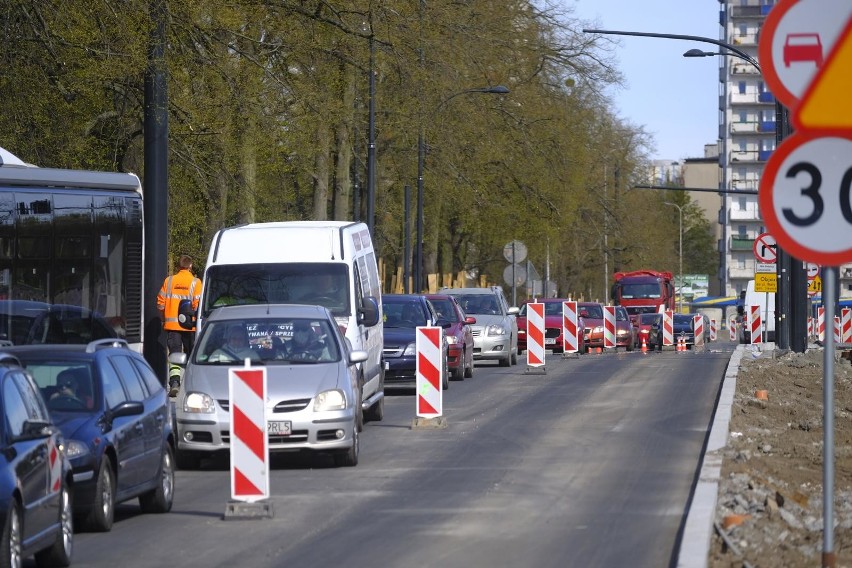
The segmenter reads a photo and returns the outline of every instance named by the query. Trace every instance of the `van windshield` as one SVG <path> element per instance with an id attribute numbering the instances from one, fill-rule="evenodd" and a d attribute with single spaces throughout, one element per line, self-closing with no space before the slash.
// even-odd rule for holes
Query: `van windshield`
<path id="1" fill-rule="evenodd" d="M 335 316 L 348 317 L 351 312 L 350 307 L 349 281 L 347 266 L 342 263 L 270 263 L 262 264 L 219 265 L 210 267 L 205 275 L 202 314 L 206 316 L 214 309 L 221 306 L 269 303 L 320 305 L 330 310 Z"/>

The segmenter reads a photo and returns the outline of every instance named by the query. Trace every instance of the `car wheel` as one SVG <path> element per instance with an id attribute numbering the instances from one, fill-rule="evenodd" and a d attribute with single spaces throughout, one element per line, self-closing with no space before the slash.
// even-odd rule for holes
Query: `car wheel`
<path id="1" fill-rule="evenodd" d="M 97 479 L 93 506 L 89 514 L 84 523 L 89 530 L 100 532 L 106 532 L 111 530 L 114 518 L 115 498 L 115 477 L 112 469 L 110 460 L 107 456 L 103 456 Z"/>
<path id="2" fill-rule="evenodd" d="M 368 409 L 367 413 L 364 416 L 366 421 L 382 421 L 384 416 L 384 397 L 382 397 Z"/>
<path id="3" fill-rule="evenodd" d="M 175 478 L 173 452 L 169 442 L 164 442 L 164 446 L 159 481 L 157 488 L 146 493 L 140 496 L 139 500 L 141 508 L 144 513 L 154 513 L 156 514 L 165 513 L 171 510 L 174 496 L 174 482 Z"/>
<path id="4" fill-rule="evenodd" d="M 471 355 L 469 359 L 469 364 L 465 367 L 464 376 L 467 378 L 471 378 L 473 377 L 474 367 L 474 363 L 472 355 Z"/>
<path id="5" fill-rule="evenodd" d="M 449 376 L 450 374 L 445 366 L 442 378 L 442 390 L 448 390 L 449 386 Z"/>
<path id="6" fill-rule="evenodd" d="M 510 356 L 510 365 L 517 365 L 518 363 L 518 354 L 517 345 L 516 347 Z"/>
<path id="7" fill-rule="evenodd" d="M 337 467 L 353 467 L 357 465 L 359 456 L 360 446 L 360 436 L 357 430 L 357 427 L 353 427 L 353 437 L 352 444 L 349 449 L 339 452 L 334 454 L 334 462 Z"/>
<path id="8" fill-rule="evenodd" d="M 179 470 L 194 470 L 199 468 L 200 466 L 201 457 L 196 452 L 181 450 L 175 450 L 175 462 Z"/>
<path id="9" fill-rule="evenodd" d="M 459 363 L 456 369 L 452 370 L 452 376 L 453 380 L 463 380 L 466 375 L 466 367 L 465 352 L 463 351 L 459 359 Z"/>
<path id="10" fill-rule="evenodd" d="M 9 503 L 7 517 L 2 535 L 2 543 L 0 543 L 0 565 L 4 566 L 17 567 L 21 566 L 22 562 L 21 553 L 22 555 L 21 545 L 22 531 L 19 507 L 16 500 L 12 499 Z"/>
<path id="11" fill-rule="evenodd" d="M 66 567 L 71 564 L 71 558 L 73 550 L 73 514 L 70 490 L 63 482 L 60 509 L 60 530 L 56 537 L 55 541 L 49 548 L 40 551 L 35 554 L 35 559 L 38 566 L 53 566 Z M 4 559 L 9 557 L 3 555 Z"/>
<path id="12" fill-rule="evenodd" d="M 499 366 L 503 367 L 507 367 L 511 366 L 511 354 L 507 354 L 505 358 L 499 360 Z"/>
<path id="13" fill-rule="evenodd" d="M 634 343 L 631 341 L 627 343 L 626 349 L 629 353 L 630 352 L 634 350 Z"/>

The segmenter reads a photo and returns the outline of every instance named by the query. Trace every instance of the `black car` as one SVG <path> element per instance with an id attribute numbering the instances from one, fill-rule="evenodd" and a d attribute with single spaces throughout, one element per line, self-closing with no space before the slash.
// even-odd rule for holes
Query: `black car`
<path id="1" fill-rule="evenodd" d="M 143 512 L 162 513 L 171 510 L 174 491 L 174 472 L 172 419 L 167 392 L 143 357 L 129 348 L 125 340 L 101 339 L 85 345 L 35 345 L 10 347 L 4 350 L 19 358 L 34 378 L 46 402 L 50 415 L 64 435 L 73 475 L 73 505 L 75 517 L 89 530 L 108 531 L 112 528 L 115 504 L 138 497 Z"/>
<path id="2" fill-rule="evenodd" d="M 0 521 L 2 528 L 0 539 L 0 566 L 20 566 L 24 558 L 35 555 L 38 565 L 66 566 L 70 564 L 73 545 L 73 527 L 70 490 L 72 483 L 71 469 L 66 454 L 62 432 L 52 424 L 48 410 L 35 382 L 13 357 L 3 354 L 0 358 L 0 404 L 3 416 L 0 422 L 0 445 L 2 449 L 2 467 L 0 471 Z"/>
<path id="3" fill-rule="evenodd" d="M 698 314 L 674 314 L 672 323 L 673 329 L 673 344 L 676 345 L 680 339 L 685 343 L 688 348 L 694 344 L 694 317 Z M 656 317 L 650 328 L 648 341 L 649 347 L 653 350 L 655 347 L 662 351 L 663 343 L 663 335 L 662 328 L 663 314 L 656 314 Z M 709 323 L 705 316 L 704 332 L 705 344 L 709 339 Z"/>
<path id="4" fill-rule="evenodd" d="M 383 356 L 385 367 L 385 388 L 389 390 L 395 387 L 414 387 L 416 382 L 416 326 L 438 326 L 439 320 L 436 311 L 424 294 L 384 294 L 382 298 L 384 343 Z M 448 343 L 444 335 L 442 350 L 443 368 L 442 387 L 445 391 L 449 385 L 448 354 Z"/>

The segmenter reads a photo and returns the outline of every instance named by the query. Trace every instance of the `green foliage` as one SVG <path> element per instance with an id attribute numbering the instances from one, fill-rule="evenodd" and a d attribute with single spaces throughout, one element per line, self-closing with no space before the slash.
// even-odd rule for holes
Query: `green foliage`
<path id="1" fill-rule="evenodd" d="M 168 74 L 169 184 L 169 254 L 186 252 L 202 260 L 215 230 L 242 222 L 320 218 L 366 218 L 369 73 L 376 79 L 376 244 L 388 267 L 403 262 L 403 186 L 411 186 L 413 233 L 417 180 L 418 133 L 424 134 L 425 266 L 428 272 L 472 271 L 498 282 L 504 267 L 502 246 L 514 238 L 525 241 L 537 266 L 548 256 L 561 293 L 600 295 L 606 270 L 644 266 L 671 268 L 676 261 L 677 223 L 660 222 L 665 206 L 630 186 L 644 181 L 649 140 L 641 128 L 621 123 L 601 88 L 620 80 L 604 41 L 580 32 L 583 25 L 565 8 L 519 0 L 483 0 L 479 2 L 387 0 L 240 0 L 226 4 L 209 0 L 168 0 L 166 64 Z M 0 15 L 4 47 L 0 70 L 0 145 L 37 165 L 143 172 L 144 85 L 153 24 L 147 1 L 129 0 L 120 5 L 72 0 L 12 0 Z M 708 267 L 710 259 L 699 219 L 692 216 L 685 243 L 690 271 Z M 498 84 L 510 88 L 508 96 L 476 92 Z"/>

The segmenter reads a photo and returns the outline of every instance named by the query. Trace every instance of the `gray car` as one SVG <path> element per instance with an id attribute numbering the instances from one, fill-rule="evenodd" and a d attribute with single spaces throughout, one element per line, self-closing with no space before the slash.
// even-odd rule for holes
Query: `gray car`
<path id="1" fill-rule="evenodd" d="M 262 365 L 267 369 L 266 419 L 269 451 L 275 453 L 305 450 L 331 453 L 337 466 L 356 466 L 359 454 L 359 432 L 363 426 L 363 414 L 357 364 L 367 359 L 366 351 L 351 350 L 330 311 L 320 306 L 266 304 L 223 307 L 213 311 L 206 321 L 188 360 L 185 354 L 172 354 L 169 361 L 186 366 L 176 405 L 177 445 L 176 461 L 181 469 L 197 468 L 201 457 L 229 450 L 230 432 L 229 368 Z"/>
<path id="2" fill-rule="evenodd" d="M 444 288 L 439 293 L 455 296 L 466 314 L 475 317 L 477 323 L 470 325 L 474 341 L 474 360 L 498 360 L 501 366 L 517 365 L 518 349 L 518 329 L 516 316 L 520 310 L 516 307 L 509 307 L 501 288 L 494 286 L 488 288 Z"/>

